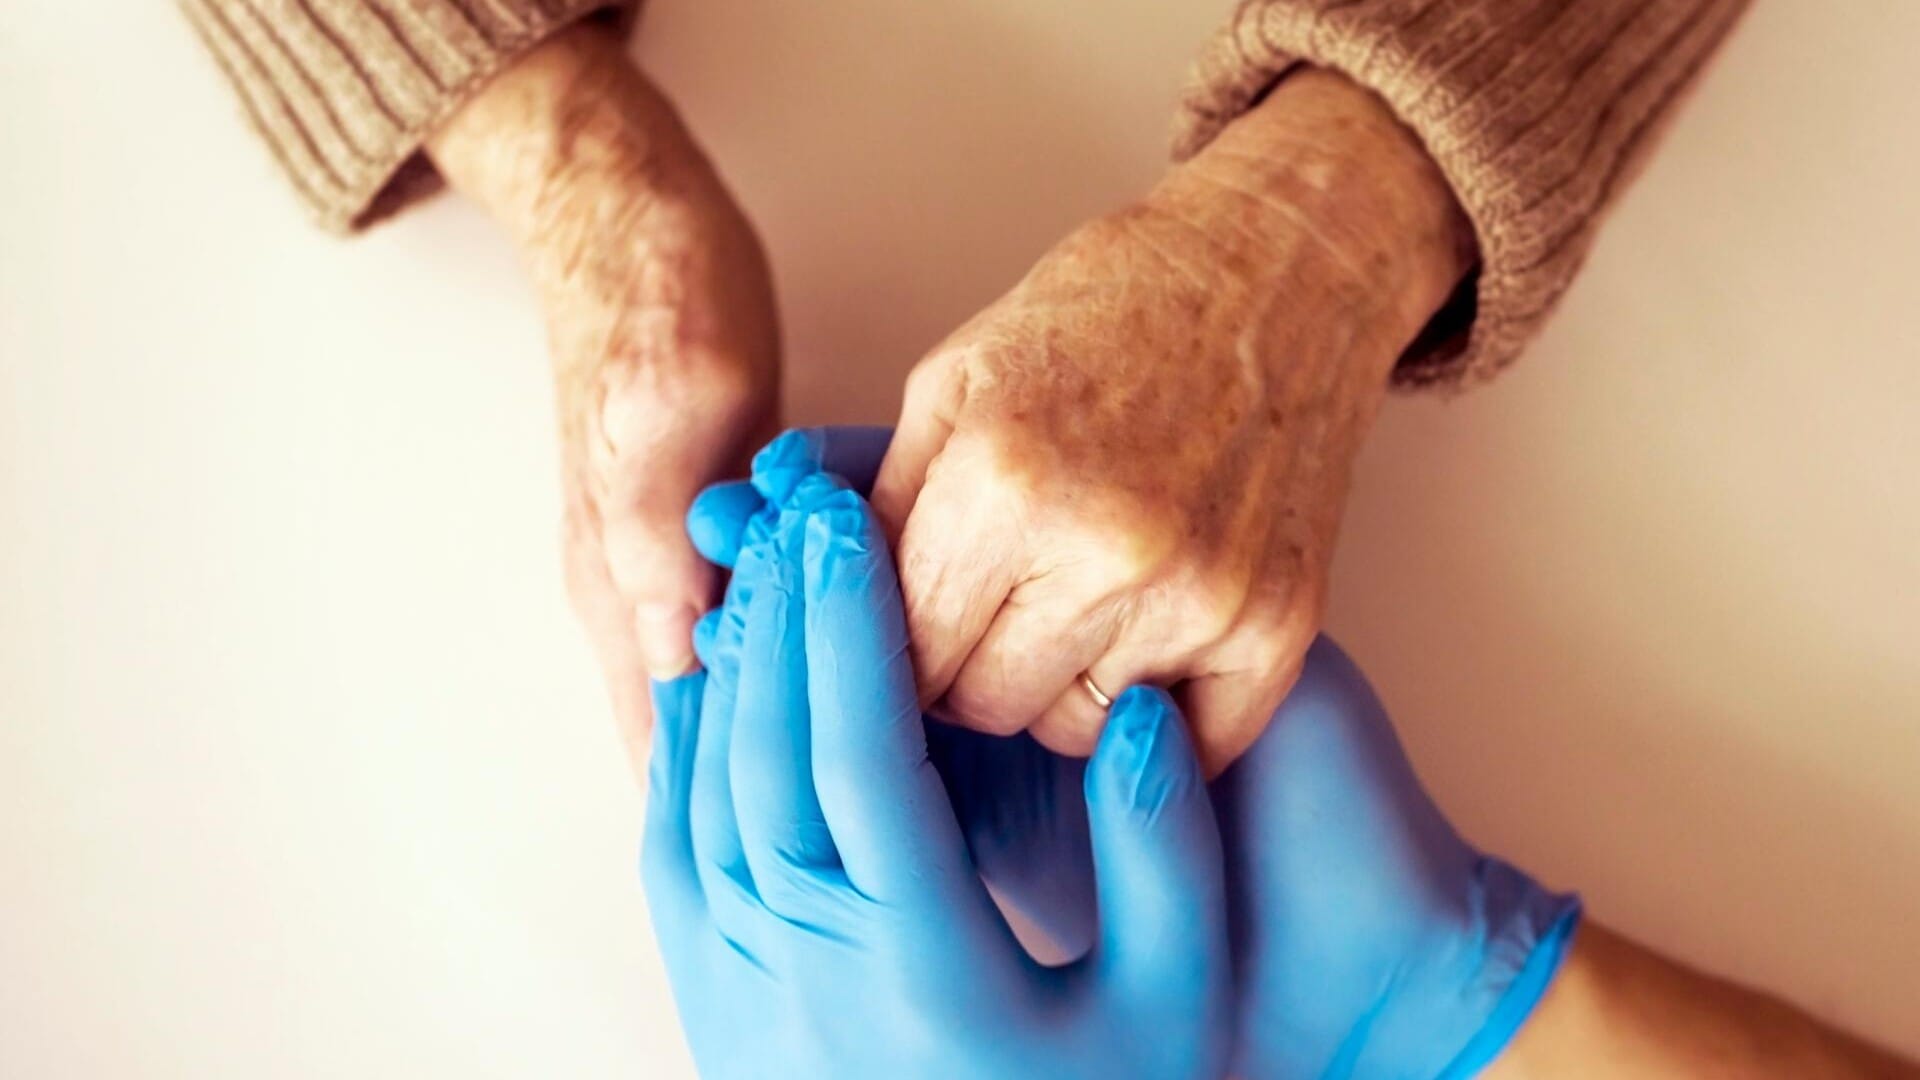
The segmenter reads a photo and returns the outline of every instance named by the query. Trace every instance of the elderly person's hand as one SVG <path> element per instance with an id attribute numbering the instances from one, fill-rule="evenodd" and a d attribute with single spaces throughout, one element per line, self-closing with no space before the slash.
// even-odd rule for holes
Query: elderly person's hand
<path id="1" fill-rule="evenodd" d="M 1083 227 L 1042 258 L 1026 279 L 933 351 L 915 370 L 873 500 L 896 542 L 921 693 L 939 714 L 985 731 L 1027 730 L 1051 749 L 1088 754 L 1107 713 L 1098 699 L 1142 681 L 1176 688 L 1211 774 L 1250 745 L 1291 684 L 1321 619 L 1332 547 L 1354 459 L 1397 360 L 1454 291 L 1472 259 L 1471 231 L 1438 170 L 1380 101 L 1332 73 L 1306 71 L 1293 77 L 1138 203 Z"/>
<path id="2" fill-rule="evenodd" d="M 596 645 L 633 762 L 643 769 L 650 718 L 647 676 L 668 680 L 692 668 L 691 627 L 718 597 L 716 572 L 695 554 L 684 533 L 683 514 L 702 487 L 739 467 L 771 430 L 777 386 L 779 332 L 768 265 L 754 231 L 664 97 L 626 60 L 618 37 L 608 28 L 585 24 L 556 36 L 516 64 L 446 123 L 429 145 L 432 157 L 454 186 L 477 199 L 510 230 L 528 263 L 547 322 L 555 371 L 565 474 L 565 548 L 570 594 Z"/>

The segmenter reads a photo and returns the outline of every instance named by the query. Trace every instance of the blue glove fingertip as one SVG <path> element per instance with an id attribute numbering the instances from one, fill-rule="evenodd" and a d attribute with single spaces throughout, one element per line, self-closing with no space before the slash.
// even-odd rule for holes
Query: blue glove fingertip
<path id="1" fill-rule="evenodd" d="M 870 511 L 854 497 L 853 505 L 831 505 L 806 514 L 805 564 L 809 580 L 830 583 L 837 588 L 854 588 L 862 595 L 873 595 L 877 592 L 896 592 L 898 588 L 889 560 L 875 557 L 875 553 L 886 550 Z"/>
<path id="2" fill-rule="evenodd" d="M 796 513 L 812 514 L 833 510 L 856 510 L 863 504 L 860 496 L 850 489 L 840 477 L 826 473 L 816 473 L 800 478 L 791 492 L 787 507 Z"/>
<path id="3" fill-rule="evenodd" d="M 818 429 L 791 429 L 776 437 L 754 457 L 752 468 L 752 485 L 767 502 L 778 504 L 786 502 L 802 479 L 820 470 L 823 446 L 823 440 Z"/>
<path id="4" fill-rule="evenodd" d="M 691 542 L 703 558 L 721 567 L 732 568 L 736 563 L 751 521 L 764 503 L 759 493 L 747 480 L 712 485 L 696 497 L 687 514 L 686 525 Z"/>
<path id="5" fill-rule="evenodd" d="M 1135 810 L 1154 813 L 1169 800 L 1178 798 L 1205 784 L 1180 711 L 1166 691 L 1153 686 L 1139 685 L 1128 688 L 1115 700 L 1086 774 L 1086 795 L 1091 803 L 1116 797 Z"/>

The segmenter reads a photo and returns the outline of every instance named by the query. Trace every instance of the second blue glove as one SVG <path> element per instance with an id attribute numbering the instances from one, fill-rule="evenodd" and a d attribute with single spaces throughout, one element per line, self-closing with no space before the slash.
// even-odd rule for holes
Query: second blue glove
<path id="1" fill-rule="evenodd" d="M 1177 710 L 1162 692 L 1140 689 L 1120 697 L 1075 799 L 1089 839 L 1090 875 L 1101 926 L 1098 942 L 1082 960 L 1058 969 L 1037 964 L 1014 937 L 982 884 L 928 746 L 911 673 L 897 581 L 879 529 L 862 501 L 836 482 L 815 474 L 775 491 L 741 532 L 727 604 L 700 636 L 708 673 L 661 687 L 644 872 L 657 933 L 690 1041 L 703 1073 L 714 1076 L 1215 1078 L 1224 1072 L 1230 1040 L 1229 968 L 1220 841 L 1201 774 Z"/>

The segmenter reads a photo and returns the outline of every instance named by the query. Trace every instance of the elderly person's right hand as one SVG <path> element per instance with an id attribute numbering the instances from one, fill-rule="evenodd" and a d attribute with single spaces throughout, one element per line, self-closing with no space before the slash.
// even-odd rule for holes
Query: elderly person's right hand
<path id="1" fill-rule="evenodd" d="M 686 541 L 683 516 L 699 490 L 744 465 L 747 453 L 770 433 L 776 402 L 779 346 L 777 318 L 768 264 L 753 229 L 666 100 L 627 59 L 611 29 L 585 23 L 553 37 L 503 74 L 437 131 L 428 152 L 454 186 L 477 200 L 511 232 L 529 267 L 548 326 L 557 390 L 566 494 L 565 553 L 570 594 L 597 647 L 632 763 L 643 769 L 649 724 L 648 677 L 670 679 L 692 668 L 691 626 L 718 598 L 718 577 Z"/>

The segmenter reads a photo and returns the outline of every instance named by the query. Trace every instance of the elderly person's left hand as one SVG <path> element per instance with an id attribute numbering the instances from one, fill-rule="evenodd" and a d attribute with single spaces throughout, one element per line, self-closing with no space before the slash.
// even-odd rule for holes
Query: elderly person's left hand
<path id="1" fill-rule="evenodd" d="M 1397 359 L 1454 291 L 1472 258 L 1470 227 L 1423 149 L 1376 98 L 1331 72 L 1296 74 L 1138 203 L 1081 228 L 1043 258 L 1023 282 L 940 345 L 911 375 L 897 434 L 873 498 L 896 543 L 922 697 L 945 717 L 987 731 L 1029 730 L 1050 749 L 1082 755 L 1092 751 L 1106 712 L 1096 698 L 1144 681 L 1176 688 L 1212 774 L 1251 744 L 1293 681 L 1324 610 L 1329 560 L 1353 462 Z"/>

